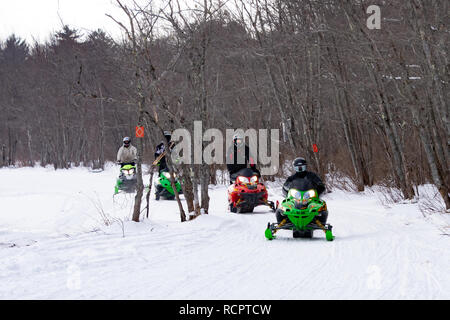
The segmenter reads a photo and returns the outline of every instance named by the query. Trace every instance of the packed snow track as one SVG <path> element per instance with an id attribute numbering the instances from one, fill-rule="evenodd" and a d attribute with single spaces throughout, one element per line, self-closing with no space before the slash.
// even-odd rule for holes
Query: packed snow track
<path id="1" fill-rule="evenodd" d="M 450 220 L 446 216 L 424 217 L 415 204 L 399 204 L 387 209 L 381 204 L 379 195 L 370 191 L 360 194 L 337 191 L 325 195 L 329 210 L 328 222 L 333 225 L 335 241 L 327 242 L 323 233 L 316 230 L 313 239 L 294 239 L 289 231 L 280 231 L 274 241 L 265 240 L 264 233 L 267 223 L 275 221 L 275 215 L 266 207 L 258 207 L 253 214 L 233 214 L 227 211 L 226 186 L 213 186 L 210 191 L 211 202 L 210 214 L 185 223 L 180 223 L 177 205 L 172 201 L 155 201 L 152 196 L 149 218 L 137 223 L 129 221 L 133 196 L 121 196 L 121 203 L 113 202 L 113 187 L 119 170 L 113 166 L 102 172 L 94 173 L 84 168 L 54 171 L 50 168 L 0 168 L 0 299 L 450 299 L 450 239 L 448 235 Z M 268 186 L 270 200 L 281 200 L 280 187 L 274 184 Z"/>

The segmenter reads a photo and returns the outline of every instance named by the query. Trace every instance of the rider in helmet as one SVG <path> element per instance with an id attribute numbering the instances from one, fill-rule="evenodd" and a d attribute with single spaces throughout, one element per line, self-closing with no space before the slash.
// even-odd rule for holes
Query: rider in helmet
<path id="1" fill-rule="evenodd" d="M 227 156 L 227 168 L 229 172 L 230 176 L 230 183 L 232 184 L 236 179 L 240 170 L 245 169 L 249 165 L 252 170 L 260 177 L 260 172 L 256 167 L 256 163 L 254 158 L 250 153 L 249 147 L 245 144 L 244 139 L 241 134 L 235 134 L 233 137 L 233 145 L 228 149 Z"/>
<path id="2" fill-rule="evenodd" d="M 317 190 L 319 197 L 325 190 L 325 186 L 320 177 L 316 174 L 307 170 L 307 163 L 305 159 L 301 157 L 294 159 L 292 164 L 296 174 L 289 176 L 283 186 L 283 195 L 286 196 L 289 190 L 294 186 L 302 186 L 304 190 L 302 191 L 306 191 L 309 189 L 313 189 Z"/>
<path id="3" fill-rule="evenodd" d="M 159 175 L 163 171 L 169 171 L 168 166 L 167 168 L 166 156 L 164 155 L 156 164 L 158 167 Z M 157 145 L 155 152 L 155 160 L 159 157 L 164 153 L 166 149 L 164 141 L 161 141 L 161 143 Z M 169 131 L 164 131 L 164 136 L 166 141 L 169 146 L 169 147 L 171 151 L 174 145 L 174 142 L 171 141 L 171 132 Z M 155 191 L 156 200 L 159 200 L 162 192 L 164 191 L 164 189 L 161 185 L 157 185 Z"/>
<path id="4" fill-rule="evenodd" d="M 117 154 L 117 163 L 121 165 L 122 168 L 125 165 L 129 164 L 134 166 L 137 160 L 137 148 L 132 145 L 131 144 L 131 140 L 129 137 L 125 137 L 124 139 L 123 137 L 123 146 L 120 147 Z"/>
<path id="5" fill-rule="evenodd" d="M 163 141 L 161 143 L 157 145 L 155 152 L 155 159 L 159 157 L 160 155 L 164 153 L 165 149 L 165 145 Z M 159 172 L 164 171 L 162 170 L 167 170 L 167 165 L 166 161 L 165 156 L 163 156 L 158 163 L 159 169 L 158 167 Z M 173 143 L 171 140 L 171 132 L 169 131 L 164 131 L 164 136 L 171 149 L 173 148 Z"/>
<path id="6" fill-rule="evenodd" d="M 325 190 L 325 186 L 319 176 L 314 173 L 307 170 L 307 163 L 305 159 L 301 157 L 294 159 L 292 164 L 296 174 L 289 176 L 283 186 L 282 192 L 285 197 L 291 188 L 297 189 L 302 191 L 306 191 L 312 189 L 317 190 L 319 197 Z M 277 209 L 276 214 L 277 223 L 281 223 L 285 218 L 283 211 Z M 328 211 L 323 211 L 319 219 L 323 225 L 326 223 L 328 215 Z"/>

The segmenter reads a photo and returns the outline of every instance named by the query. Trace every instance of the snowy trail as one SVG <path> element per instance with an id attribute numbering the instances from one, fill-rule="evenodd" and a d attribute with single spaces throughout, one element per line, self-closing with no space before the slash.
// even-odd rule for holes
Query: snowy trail
<path id="1" fill-rule="evenodd" d="M 191 222 L 180 224 L 176 202 L 152 200 L 150 218 L 141 223 L 125 222 L 125 238 L 118 222 L 109 227 L 102 226 L 94 203 L 120 219 L 129 214 L 129 209 L 117 210 L 112 201 L 112 194 L 117 168 L 112 168 L 100 173 L 91 173 L 86 168 L 56 171 L 40 168 L 0 169 L 0 298 L 87 299 L 352 299 L 450 299 L 450 238 L 441 234 L 434 221 L 423 218 L 416 205 L 398 205 L 386 210 L 379 202 L 375 194 L 354 194 L 337 191 L 325 196 L 330 212 L 329 221 L 333 226 L 336 240 L 328 243 L 321 232 L 317 231 L 313 239 L 293 239 L 290 232 L 280 231 L 276 240 L 268 241 L 263 237 L 267 222 L 276 220 L 273 214 L 263 207 L 257 208 L 255 214 L 246 215 L 232 214 L 226 211 L 226 188 L 222 186 L 212 188 L 210 216 L 202 216 Z M 272 186 L 270 199 L 281 200 L 278 188 Z M 448 217 L 440 217 L 439 223 L 450 223 Z"/>

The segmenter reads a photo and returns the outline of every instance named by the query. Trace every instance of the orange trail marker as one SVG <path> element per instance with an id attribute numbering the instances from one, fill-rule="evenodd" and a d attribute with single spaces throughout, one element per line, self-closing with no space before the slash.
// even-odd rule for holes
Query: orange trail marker
<path id="1" fill-rule="evenodd" d="M 144 136 L 144 127 L 138 127 L 140 126 L 136 127 L 136 137 L 139 138 L 143 138 Z"/>

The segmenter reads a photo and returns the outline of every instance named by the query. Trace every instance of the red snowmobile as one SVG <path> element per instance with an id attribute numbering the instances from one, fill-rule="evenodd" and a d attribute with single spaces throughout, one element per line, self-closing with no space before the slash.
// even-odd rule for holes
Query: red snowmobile
<path id="1" fill-rule="evenodd" d="M 228 189 L 228 199 L 230 211 L 234 213 L 251 213 L 257 205 L 268 205 L 274 212 L 276 209 L 274 204 L 272 201 L 268 201 L 268 193 L 264 184 L 259 181 L 259 177 L 249 168 L 246 168 L 239 171 L 235 181 Z"/>

